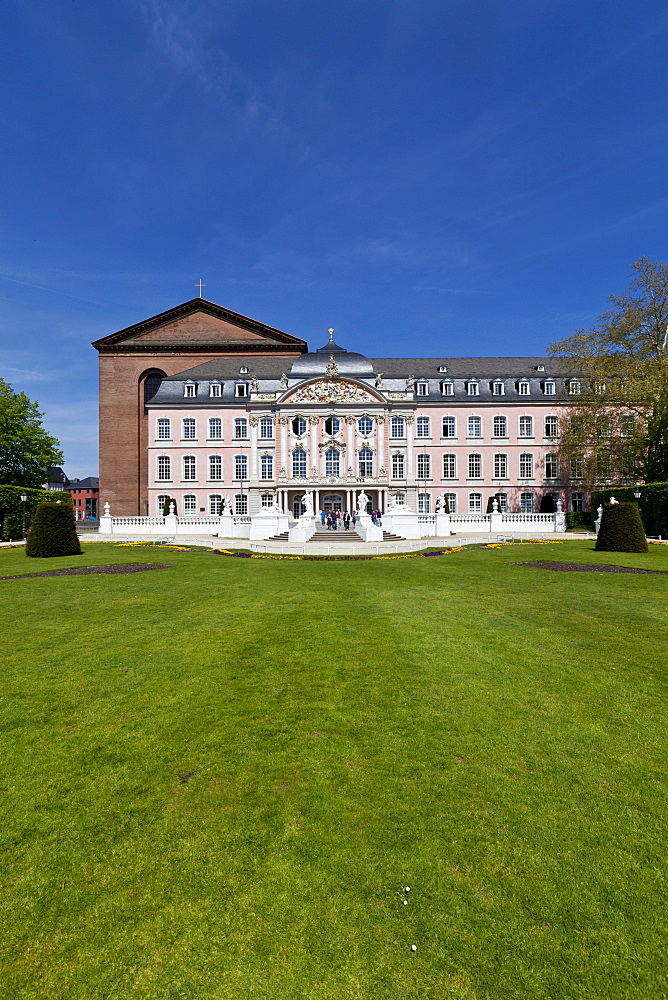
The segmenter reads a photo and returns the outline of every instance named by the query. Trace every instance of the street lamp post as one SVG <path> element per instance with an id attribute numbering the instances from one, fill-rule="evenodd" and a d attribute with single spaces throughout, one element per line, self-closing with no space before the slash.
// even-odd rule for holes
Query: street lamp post
<path id="1" fill-rule="evenodd" d="M 641 497 L 641 492 L 639 489 L 635 489 L 637 490 L 634 490 L 634 497 L 637 503 L 638 503 Z"/>
<path id="2" fill-rule="evenodd" d="M 26 538 L 26 508 L 25 506 L 28 498 L 26 494 L 22 494 L 20 498 L 22 503 L 22 536 L 25 541 Z"/>

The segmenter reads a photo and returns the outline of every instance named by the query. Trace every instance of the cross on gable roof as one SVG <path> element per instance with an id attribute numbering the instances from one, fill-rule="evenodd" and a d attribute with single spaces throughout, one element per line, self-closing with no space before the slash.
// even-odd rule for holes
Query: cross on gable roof
<path id="1" fill-rule="evenodd" d="M 200 351 L 205 348 L 223 352 L 227 350 L 264 351 L 292 349 L 300 353 L 307 350 L 306 341 L 198 297 L 176 307 L 93 342 L 93 346 L 100 352 L 115 351 L 151 351 L 162 348 L 174 347 L 179 349 Z"/>

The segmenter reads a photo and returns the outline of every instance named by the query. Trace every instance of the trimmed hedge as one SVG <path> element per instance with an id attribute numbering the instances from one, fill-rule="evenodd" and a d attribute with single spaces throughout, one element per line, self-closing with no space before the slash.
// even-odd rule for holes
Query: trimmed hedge
<path id="1" fill-rule="evenodd" d="M 54 502 L 54 496 L 62 500 L 63 504 L 72 506 L 72 498 L 69 492 L 59 492 L 5 485 L 0 485 L 0 540 L 5 541 L 22 539 L 22 508 L 21 495 L 27 495 L 27 500 L 25 506 L 27 531 L 38 505 L 47 502 Z"/>
<path id="2" fill-rule="evenodd" d="M 58 556 L 81 554 L 81 546 L 76 530 L 74 511 L 70 504 L 58 500 L 39 504 L 33 517 L 26 544 L 26 555 L 30 557 L 48 558 Z"/>
<path id="3" fill-rule="evenodd" d="M 567 528 L 573 528 L 582 526 L 593 530 L 594 526 L 594 518 L 591 511 L 582 511 L 580 512 L 570 512 L 566 513 L 566 522 Z"/>
<path id="4" fill-rule="evenodd" d="M 597 551 L 648 553 L 648 547 L 637 503 L 620 502 L 615 504 L 605 504 L 595 547 Z"/>
<path id="5" fill-rule="evenodd" d="M 668 482 L 657 482 L 628 487 L 607 488 L 603 490 L 593 490 L 591 497 L 591 511 L 595 518 L 599 505 L 608 503 L 612 495 L 621 502 L 635 502 L 634 491 L 640 490 L 641 496 L 638 504 L 645 531 L 648 536 L 668 536 Z"/>

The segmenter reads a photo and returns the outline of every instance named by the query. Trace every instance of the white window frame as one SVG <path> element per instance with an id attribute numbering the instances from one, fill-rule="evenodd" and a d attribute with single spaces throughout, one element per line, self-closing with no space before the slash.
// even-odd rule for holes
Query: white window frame
<path id="1" fill-rule="evenodd" d="M 248 420 L 244 417 L 237 417 L 234 421 L 234 440 L 248 440 Z M 239 432 L 243 430 L 243 434 Z"/>
<path id="2" fill-rule="evenodd" d="M 235 481 L 242 482 L 248 480 L 248 456 L 244 454 L 234 456 L 234 477 Z"/>
<path id="3" fill-rule="evenodd" d="M 533 479 L 535 466 L 533 453 L 529 453 L 523 452 L 518 457 L 519 479 L 524 480 Z"/>
<path id="4" fill-rule="evenodd" d="M 454 383 L 450 380 L 445 380 L 440 382 L 440 387 L 441 395 L 446 396 L 454 396 Z"/>
<path id="5" fill-rule="evenodd" d="M 557 453 L 551 452 L 545 455 L 545 478 L 551 480 L 559 480 L 559 457 Z"/>
<path id="6" fill-rule="evenodd" d="M 586 495 L 584 491 L 574 491 L 571 495 L 571 510 L 574 512 L 582 512 L 586 510 Z"/>
<path id="7" fill-rule="evenodd" d="M 518 382 L 518 395 L 523 396 L 527 396 L 531 395 L 531 385 L 529 380 L 523 379 Z"/>
<path id="8" fill-rule="evenodd" d="M 416 437 L 422 439 L 431 437 L 430 417 L 421 415 L 416 418 Z"/>
<path id="9" fill-rule="evenodd" d="M 259 438 L 265 440 L 273 440 L 274 436 L 274 420 L 270 417 L 261 417 L 259 424 Z M 267 429 L 269 433 L 266 433 Z"/>
<path id="10" fill-rule="evenodd" d="M 222 418 L 218 417 L 212 417 L 208 419 L 208 438 L 211 440 L 222 440 L 223 436 L 222 431 Z M 211 433 L 214 429 L 218 433 Z"/>
<path id="11" fill-rule="evenodd" d="M 508 435 L 508 419 L 506 415 L 501 414 L 501 415 L 498 414 L 493 417 L 492 426 L 492 435 L 493 439 L 500 440 L 507 439 Z M 502 421 L 503 433 L 497 433 L 497 421 Z"/>
<path id="12" fill-rule="evenodd" d="M 457 480 L 457 474 L 456 453 L 444 453 L 442 456 L 442 478 L 449 480 Z"/>
<path id="13" fill-rule="evenodd" d="M 197 496 L 193 494 L 186 494 L 182 497 L 181 506 L 183 515 L 196 515 L 198 512 L 198 507 Z M 186 509 L 189 507 L 193 509 Z"/>
<path id="14" fill-rule="evenodd" d="M 209 494 L 208 499 L 208 512 L 210 516 L 220 515 L 222 511 L 223 496 L 220 494 Z"/>
<path id="15" fill-rule="evenodd" d="M 483 498 L 481 493 L 475 492 L 470 492 L 468 495 L 468 513 L 481 514 L 482 512 L 482 504 Z"/>
<path id="16" fill-rule="evenodd" d="M 235 385 L 235 398 L 244 398 L 248 396 L 248 384 L 245 382 L 237 382 Z"/>
<path id="17" fill-rule="evenodd" d="M 214 482 L 223 481 L 223 464 L 221 455 L 208 455 L 208 477 L 209 481 Z M 213 474 L 217 472 L 220 474 Z"/>
<path id="18" fill-rule="evenodd" d="M 581 395 L 581 381 L 578 379 L 570 379 L 568 383 L 568 393 L 571 395 Z"/>
<path id="19" fill-rule="evenodd" d="M 211 382 L 210 385 L 210 389 L 209 393 L 210 397 L 214 398 L 218 398 L 222 396 L 222 387 L 220 382 Z"/>
<path id="20" fill-rule="evenodd" d="M 468 472 L 467 478 L 470 480 L 483 478 L 483 457 L 481 453 L 468 453 L 467 474 Z M 478 471 L 476 472 L 476 467 Z"/>
<path id="21" fill-rule="evenodd" d="M 493 479 L 496 480 L 508 479 L 508 455 L 505 453 L 495 453 L 493 457 Z"/>
<path id="22" fill-rule="evenodd" d="M 161 494 L 156 497 L 156 512 L 157 516 L 163 516 L 164 506 L 165 504 L 170 498 L 169 494 Z"/>
<path id="23" fill-rule="evenodd" d="M 451 440 L 457 438 L 457 432 L 456 417 L 451 415 L 445 415 L 442 419 L 442 437 Z M 446 426 L 448 430 L 452 427 L 453 434 L 446 433 Z"/>
<path id="24" fill-rule="evenodd" d="M 360 434 L 366 437 L 373 432 L 373 420 L 366 415 L 359 418 L 358 423 L 358 430 Z M 338 433 L 338 430 L 333 432 L 334 434 Z M 340 428 L 340 420 L 339 422 L 339 430 Z M 333 420 L 338 418 L 333 417 Z"/>
<path id="25" fill-rule="evenodd" d="M 483 435 L 482 430 L 482 417 L 477 415 L 471 415 L 467 417 L 467 438 L 478 439 L 482 439 Z M 479 433 L 472 432 L 472 427 L 478 427 Z"/>
<path id="26" fill-rule="evenodd" d="M 171 456 L 162 455 L 157 456 L 156 471 L 156 482 L 172 482 Z"/>
<path id="27" fill-rule="evenodd" d="M 431 456 L 426 453 L 416 455 L 416 479 L 419 481 L 425 481 L 431 479 Z"/>
<path id="28" fill-rule="evenodd" d="M 559 417 L 553 414 L 549 414 L 544 417 L 544 437 L 553 440 L 557 439 L 559 436 Z M 554 421 L 555 430 L 552 432 L 548 430 L 548 421 Z"/>
<path id="29" fill-rule="evenodd" d="M 428 387 L 428 381 L 421 380 L 416 383 L 416 395 L 421 397 L 425 397 L 429 394 Z"/>
<path id="30" fill-rule="evenodd" d="M 307 463 L 308 459 L 306 451 L 304 448 L 298 448 L 293 451 L 291 459 L 292 465 L 292 478 L 305 478 L 307 475 Z M 298 468 L 301 468 L 303 465 L 303 471 L 294 471 Z"/>
<path id="31" fill-rule="evenodd" d="M 394 454 L 391 456 L 392 466 L 392 480 L 405 480 L 405 474 L 406 462 L 404 454 Z"/>
<path id="32" fill-rule="evenodd" d="M 390 423 L 390 439 L 401 439 L 406 437 L 406 431 L 405 418 L 400 416 L 392 416 Z M 399 429 L 399 425 L 401 429 L 401 433 L 395 433 L 395 429 Z"/>
<path id="33" fill-rule="evenodd" d="M 500 380 L 495 380 L 492 384 L 492 396 L 501 396 L 505 395 L 505 384 Z"/>
<path id="34" fill-rule="evenodd" d="M 196 419 L 192 417 L 184 417 L 182 420 L 182 429 L 181 434 L 182 440 L 197 440 L 197 428 Z M 192 430 L 192 433 L 186 433 L 186 430 Z"/>
<path id="35" fill-rule="evenodd" d="M 302 437 L 306 432 L 307 426 L 307 422 L 305 418 L 299 414 L 292 419 L 291 424 L 291 429 L 293 434 L 298 437 Z M 294 425 L 296 421 L 298 429 L 296 431 Z"/>
<path id="36" fill-rule="evenodd" d="M 193 382 L 186 382 L 184 388 L 184 398 L 195 398 L 197 395 L 197 384 Z"/>
<path id="37" fill-rule="evenodd" d="M 519 498 L 519 513 L 535 513 L 535 500 L 533 492 L 529 491 L 521 491 Z"/>
<path id="38" fill-rule="evenodd" d="M 157 419 L 156 432 L 156 440 L 171 440 L 171 422 L 170 418 L 162 417 Z M 166 433 L 162 432 L 166 431 Z"/>
<path id="39" fill-rule="evenodd" d="M 238 516 L 243 516 L 248 514 L 248 494 L 244 493 L 235 494 L 235 514 Z"/>
<path id="40" fill-rule="evenodd" d="M 197 463 L 196 456 L 192 455 L 184 455 L 182 458 L 182 482 L 197 482 Z"/>
<path id="41" fill-rule="evenodd" d="M 479 382 L 472 380 L 466 382 L 466 394 L 469 396 L 479 396 Z"/>
<path id="42" fill-rule="evenodd" d="M 450 513 L 453 514 L 457 513 L 457 493 L 445 493 L 445 496 L 448 502 Z"/>
<path id="43" fill-rule="evenodd" d="M 556 383 L 552 380 L 548 380 L 544 382 L 543 392 L 547 396 L 552 396 L 556 394 Z"/>
<path id="44" fill-rule="evenodd" d="M 518 420 L 518 438 L 525 439 L 533 439 L 534 435 L 533 430 L 533 417 L 530 415 L 521 415 Z M 529 428 L 528 433 L 523 430 L 523 423 Z M 528 421 L 528 424 L 524 423 Z"/>
<path id="45" fill-rule="evenodd" d="M 273 480 L 273 455 L 262 455 L 260 458 L 260 480 Z"/>
<path id="46" fill-rule="evenodd" d="M 418 493 L 418 514 L 430 514 L 431 510 L 431 498 L 429 493 Z"/>
<path id="47" fill-rule="evenodd" d="M 325 476 L 340 476 L 340 470 L 341 456 L 340 451 L 336 448 L 329 448 L 325 453 Z"/>

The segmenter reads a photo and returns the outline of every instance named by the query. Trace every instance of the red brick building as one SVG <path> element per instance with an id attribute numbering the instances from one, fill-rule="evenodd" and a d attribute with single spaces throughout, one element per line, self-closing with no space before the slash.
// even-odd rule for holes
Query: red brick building
<path id="1" fill-rule="evenodd" d="M 211 360 L 226 357 L 254 358 L 263 357 L 294 359 L 309 350 L 305 341 L 200 298 L 196 298 L 177 307 L 96 341 L 92 344 L 99 353 L 100 461 L 100 497 L 102 503 L 109 502 L 115 515 L 148 515 L 148 416 L 146 405 L 159 389 L 162 379 Z"/>
<path id="2" fill-rule="evenodd" d="M 84 479 L 71 481 L 67 487 L 72 496 L 76 520 L 91 519 L 97 519 L 99 515 L 99 477 L 88 477 Z"/>

